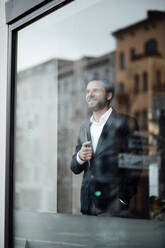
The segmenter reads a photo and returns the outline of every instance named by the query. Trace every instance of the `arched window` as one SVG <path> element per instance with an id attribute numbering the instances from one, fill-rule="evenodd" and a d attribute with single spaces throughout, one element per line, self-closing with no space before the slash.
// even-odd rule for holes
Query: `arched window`
<path id="1" fill-rule="evenodd" d="M 153 39 L 149 40 L 145 43 L 145 54 L 147 55 L 151 55 L 159 53 L 158 52 L 158 47 L 157 40 Z"/>

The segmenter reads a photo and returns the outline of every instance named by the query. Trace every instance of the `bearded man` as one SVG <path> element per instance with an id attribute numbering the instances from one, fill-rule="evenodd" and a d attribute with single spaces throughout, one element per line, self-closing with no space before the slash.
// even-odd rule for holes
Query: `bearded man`
<path id="1" fill-rule="evenodd" d="M 129 217 L 129 203 L 131 198 L 136 194 L 142 166 L 140 161 L 134 163 L 133 158 L 136 157 L 141 156 L 142 152 L 140 137 L 138 135 L 138 126 L 136 120 L 129 116 L 118 113 L 112 108 L 111 103 L 114 93 L 114 89 L 111 85 L 104 81 L 98 80 L 93 80 L 87 84 L 86 93 L 86 100 L 88 107 L 93 113 L 90 119 L 81 125 L 79 132 L 75 154 L 73 155 L 71 163 L 71 169 L 73 173 L 78 174 L 83 173 L 83 178 L 81 188 L 81 213 L 89 215 L 122 216 Z M 126 157 L 129 165 L 121 163 L 120 159 L 122 156 Z M 86 132 L 86 140 L 83 140 L 84 134 Z"/>

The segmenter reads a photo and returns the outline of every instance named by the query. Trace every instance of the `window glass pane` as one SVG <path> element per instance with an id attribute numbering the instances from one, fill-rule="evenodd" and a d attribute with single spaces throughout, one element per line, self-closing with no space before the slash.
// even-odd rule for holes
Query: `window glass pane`
<path id="1" fill-rule="evenodd" d="M 139 90 L 139 76 L 137 73 L 134 77 L 134 94 L 137 94 Z"/>
<path id="2" fill-rule="evenodd" d="M 120 54 L 120 69 L 124 69 L 125 65 L 125 55 L 122 51 Z"/>
<path id="3" fill-rule="evenodd" d="M 91 236 L 98 247 L 108 247 L 109 243 L 113 237 L 110 232 L 114 227 L 117 233 L 122 224 L 123 236 L 116 236 L 115 241 L 124 241 L 123 237 L 130 241 L 131 247 L 143 247 L 144 238 L 148 247 L 156 244 L 151 230 L 139 240 L 133 236 L 133 229 L 142 234 L 143 229 L 150 230 L 155 220 L 164 220 L 165 185 L 164 180 L 164 118 L 165 114 L 164 87 L 165 78 L 164 63 L 164 42 L 162 34 L 165 26 L 165 12 L 146 11 L 151 8 L 155 8 L 153 3 L 146 3 L 142 5 L 130 0 L 117 2 L 106 0 L 77 0 L 61 8 L 18 32 L 18 51 L 15 120 L 14 188 L 14 232 L 16 245 L 25 244 L 30 247 L 65 247 L 89 247 Z M 159 54 L 151 52 L 146 54 L 145 49 L 157 49 L 155 44 L 159 44 Z M 136 13 L 127 9 L 136 8 Z M 107 218 L 112 220 L 107 223 Z M 151 40 L 152 44 L 146 43 Z"/>
<path id="4" fill-rule="evenodd" d="M 136 56 L 136 52 L 134 48 L 131 48 L 130 51 L 130 60 L 134 60 L 134 59 Z"/>
<path id="5" fill-rule="evenodd" d="M 145 71 L 143 74 L 143 90 L 146 91 L 148 90 L 148 75 Z"/>

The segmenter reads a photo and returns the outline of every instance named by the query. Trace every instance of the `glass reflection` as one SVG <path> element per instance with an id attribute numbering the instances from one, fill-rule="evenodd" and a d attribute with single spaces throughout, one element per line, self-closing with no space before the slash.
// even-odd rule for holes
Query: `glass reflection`
<path id="1" fill-rule="evenodd" d="M 162 34 L 165 26 L 165 13 L 158 11 L 148 11 L 153 5 L 137 6 L 137 16 L 126 10 L 126 14 L 121 9 L 131 6 L 133 1 L 127 1 L 116 6 L 115 1 L 101 1 L 97 0 L 89 1 L 80 0 L 72 3 L 18 32 L 18 65 L 16 103 L 15 156 L 15 204 L 16 234 L 21 228 L 21 223 L 17 217 L 35 213 L 37 219 L 41 212 L 48 213 L 69 213 L 77 215 L 82 214 L 164 220 L 165 202 L 164 135 L 165 103 L 164 97 L 165 91 L 164 83 L 165 79 L 164 42 Z M 108 95 L 104 88 L 105 81 L 115 92 L 114 99 L 110 103 L 110 110 L 104 99 L 111 96 L 112 90 Z M 79 159 L 87 161 L 77 161 L 77 155 L 85 141 L 91 141 L 84 146 L 90 154 L 87 160 L 82 152 Z M 97 121 L 97 109 L 92 108 L 100 98 L 102 109 Z M 96 126 L 106 112 L 110 111 L 105 122 L 101 123 L 101 130 Z M 97 82 L 98 91 L 94 91 L 92 82 Z M 93 113 L 94 119 L 92 125 L 89 121 Z M 29 57 L 29 48 L 33 51 Z M 101 99 L 98 92 L 102 91 Z M 97 155 L 99 148 L 101 156 Z M 163 9 L 160 3 L 159 10 Z M 121 12 L 125 21 L 121 17 Z M 145 11 L 145 15 L 141 14 Z"/>

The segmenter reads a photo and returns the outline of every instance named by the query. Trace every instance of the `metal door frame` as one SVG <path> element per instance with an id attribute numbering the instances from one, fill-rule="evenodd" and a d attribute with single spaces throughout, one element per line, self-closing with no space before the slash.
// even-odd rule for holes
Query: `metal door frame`
<path id="1" fill-rule="evenodd" d="M 8 62 L 7 97 L 7 117 L 6 128 L 7 132 L 6 139 L 6 178 L 5 183 L 6 181 L 5 188 L 5 231 L 4 235 L 5 241 L 5 248 L 12 248 L 14 243 L 13 242 L 13 223 L 14 191 L 14 147 L 15 135 L 14 131 L 15 127 L 15 104 L 16 96 L 15 92 L 16 88 L 16 80 L 17 58 L 17 41 L 18 31 L 32 23 L 62 7 L 75 0 L 53 0 L 46 3 L 46 1 L 36 9 L 32 9 L 29 14 L 29 11 L 14 20 L 17 20 L 8 24 Z M 25 3 L 28 0 L 24 0 Z"/>

